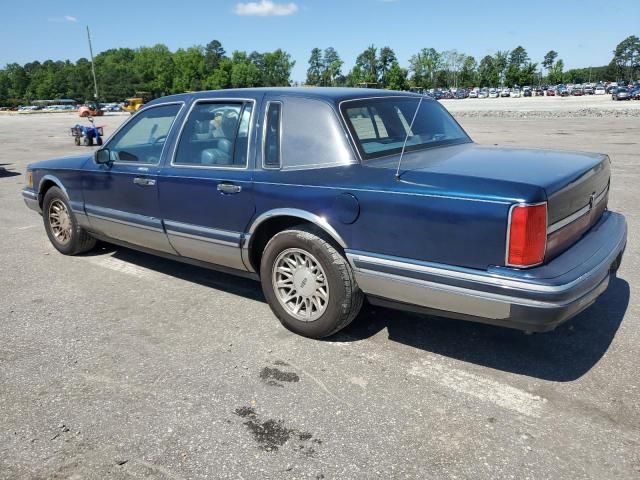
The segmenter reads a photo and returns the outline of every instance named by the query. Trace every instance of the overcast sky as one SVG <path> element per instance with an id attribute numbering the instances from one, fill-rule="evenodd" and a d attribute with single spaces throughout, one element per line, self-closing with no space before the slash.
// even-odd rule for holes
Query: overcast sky
<path id="1" fill-rule="evenodd" d="M 34 60 L 88 58 L 85 25 L 91 28 L 95 52 L 117 47 L 136 47 L 163 43 L 173 50 L 219 39 L 226 50 L 266 51 L 281 48 L 291 53 L 297 63 L 293 73 L 293 80 L 305 79 L 310 50 L 314 47 L 334 46 L 345 62 L 344 72 L 351 68 L 356 56 L 370 44 L 393 47 L 403 67 L 407 66 L 409 57 L 423 47 L 432 47 L 438 50 L 456 49 L 479 59 L 498 50 L 508 50 L 522 44 L 534 62 L 539 62 L 550 48 L 558 51 L 567 68 L 607 64 L 617 43 L 630 35 L 640 36 L 640 0 L 623 0 L 612 2 L 590 0 L 532 1 L 513 2 L 386 0 L 313 0 L 240 2 L 225 0 L 157 0 L 153 2 L 112 0 L 94 2 L 82 1 L 31 0 L 27 2 L 6 2 L 3 6 L 0 33 L 0 66 L 13 62 L 23 63 Z"/>

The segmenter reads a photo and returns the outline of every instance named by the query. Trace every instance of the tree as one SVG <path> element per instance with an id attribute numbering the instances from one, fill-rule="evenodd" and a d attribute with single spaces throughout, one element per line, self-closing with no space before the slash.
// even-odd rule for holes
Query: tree
<path id="1" fill-rule="evenodd" d="M 388 87 L 388 82 L 387 75 L 390 69 L 394 63 L 397 63 L 397 59 L 394 51 L 389 47 L 384 47 L 380 49 L 378 61 L 377 71 L 382 88 L 383 87 Z"/>
<path id="2" fill-rule="evenodd" d="M 423 48 L 421 51 L 411 57 L 409 71 L 413 74 L 411 78 L 413 85 L 418 88 L 432 88 L 435 86 L 436 76 L 436 72 L 441 68 L 442 62 L 442 55 L 433 48 Z"/>
<path id="3" fill-rule="evenodd" d="M 308 60 L 309 67 L 307 71 L 307 78 L 305 83 L 308 85 L 321 85 L 325 63 L 323 58 L 321 48 L 312 48 L 311 55 L 309 61 Z"/>
<path id="4" fill-rule="evenodd" d="M 498 85 L 500 80 L 500 75 L 498 71 L 494 57 L 487 55 L 481 61 L 478 68 L 478 72 L 480 81 L 480 87 L 494 87 Z"/>
<path id="5" fill-rule="evenodd" d="M 558 54 L 556 51 L 552 50 L 545 54 L 542 64 L 542 65 L 547 71 L 549 73 L 554 64 L 556 58 L 557 58 Z"/>
<path id="6" fill-rule="evenodd" d="M 497 51 L 494 56 L 494 63 L 496 70 L 498 74 L 498 83 L 503 84 L 505 78 L 506 70 L 509 64 L 508 60 L 509 58 L 509 51 Z"/>
<path id="7" fill-rule="evenodd" d="M 340 80 L 342 76 L 341 68 L 344 62 L 341 59 L 336 50 L 333 47 L 329 47 L 324 50 L 323 67 L 322 78 L 323 76 L 323 85 L 328 86 L 335 86 Z"/>
<path id="8" fill-rule="evenodd" d="M 477 62 L 473 56 L 465 56 L 460 73 L 460 85 L 464 87 L 473 87 L 477 85 Z"/>
<path id="9" fill-rule="evenodd" d="M 358 83 L 367 83 L 376 84 L 379 80 L 378 67 L 377 48 L 373 44 L 357 57 L 355 65 L 361 70 L 361 81 Z"/>
<path id="10" fill-rule="evenodd" d="M 408 74 L 407 70 L 401 68 L 397 60 L 394 60 L 388 70 L 385 77 L 386 87 L 391 90 L 396 90 L 401 91 L 407 89 L 407 78 Z"/>
<path id="11" fill-rule="evenodd" d="M 564 79 L 563 68 L 564 70 L 564 63 L 562 59 L 558 59 L 553 66 L 549 75 L 549 83 L 555 84 L 562 83 Z"/>
<path id="12" fill-rule="evenodd" d="M 614 60 L 619 69 L 625 75 L 627 80 L 633 80 L 640 77 L 640 40 L 637 36 L 633 35 L 626 38 L 615 47 L 614 54 Z"/>
<path id="13" fill-rule="evenodd" d="M 264 60 L 264 68 L 262 72 L 262 85 L 275 87 L 278 86 L 290 86 L 290 75 L 295 63 L 292 59 L 290 54 L 280 49 L 275 50 L 277 51 L 264 53 L 262 57 Z"/>
<path id="14" fill-rule="evenodd" d="M 205 66 L 207 73 L 211 73 L 215 71 L 218 67 L 221 60 L 225 58 L 225 51 L 221 43 L 217 40 L 213 40 L 205 46 Z"/>

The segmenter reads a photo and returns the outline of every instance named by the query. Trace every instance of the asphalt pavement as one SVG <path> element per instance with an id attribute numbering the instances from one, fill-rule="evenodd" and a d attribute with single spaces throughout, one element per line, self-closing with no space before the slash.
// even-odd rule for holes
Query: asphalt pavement
<path id="1" fill-rule="evenodd" d="M 527 336 L 517 331 L 366 306 L 352 326 L 325 342 L 300 338 L 281 327 L 265 302 L 258 283 L 104 244 L 94 252 L 78 257 L 63 257 L 49 244 L 39 216 L 25 207 L 20 195 L 28 162 L 80 151 L 67 132 L 78 118 L 64 114 L 0 117 L 0 479 L 204 479 L 365 479 L 640 479 L 639 271 L 640 118 L 580 118 L 522 119 L 460 118 L 461 123 L 478 143 L 602 151 L 613 158 L 613 175 L 610 207 L 627 215 L 630 241 L 618 277 L 596 304 L 554 332 Z M 127 116 L 108 116 L 100 120 L 109 134 Z"/>

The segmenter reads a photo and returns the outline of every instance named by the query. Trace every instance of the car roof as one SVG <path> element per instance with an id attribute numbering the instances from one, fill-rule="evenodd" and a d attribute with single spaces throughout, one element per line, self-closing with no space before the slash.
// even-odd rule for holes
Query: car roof
<path id="1" fill-rule="evenodd" d="M 258 98 L 265 94 L 269 94 L 277 96 L 286 96 L 318 99 L 335 103 L 343 101 L 361 98 L 403 96 L 423 97 L 423 95 L 411 92 L 378 89 L 356 88 L 321 87 L 265 87 L 263 88 L 251 88 L 216 90 L 186 93 L 166 96 L 154 100 L 147 105 L 176 101 L 188 101 L 192 99 L 225 98 Z"/>

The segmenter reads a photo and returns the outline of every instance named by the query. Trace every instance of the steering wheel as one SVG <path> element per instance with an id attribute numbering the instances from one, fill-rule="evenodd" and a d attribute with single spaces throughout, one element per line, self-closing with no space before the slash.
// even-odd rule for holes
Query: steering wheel
<path id="1" fill-rule="evenodd" d="M 162 135 L 158 137 L 154 139 L 153 138 L 152 145 L 154 145 L 154 146 L 165 141 L 167 137 L 167 135 Z"/>

